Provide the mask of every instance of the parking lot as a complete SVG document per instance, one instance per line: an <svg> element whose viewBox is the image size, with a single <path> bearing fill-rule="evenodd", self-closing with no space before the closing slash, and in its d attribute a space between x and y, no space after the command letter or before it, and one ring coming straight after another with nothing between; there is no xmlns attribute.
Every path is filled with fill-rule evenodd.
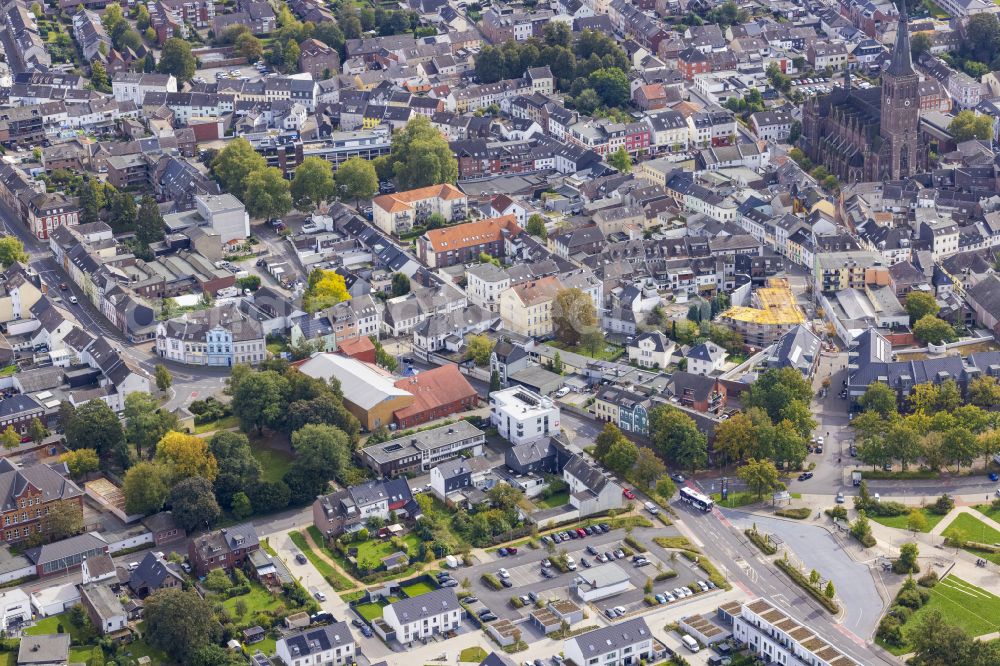
<svg viewBox="0 0 1000 666"><path fill-rule="evenodd" d="M487 606L497 617L515 620L528 616L533 606L516 608L509 602L512 597L528 596L532 592L540 599L546 600L556 598L569 599L580 605L584 605L569 592L575 577L588 569L581 564L584 559L594 567L602 564L586 549L591 546L600 554L622 548L626 532L622 528L609 532L556 544L551 554L546 548L532 549L522 546L516 554L454 572L458 581L467 578L472 582L472 593L483 606L475 606L474 611ZM606 621L603 610L610 607L623 606L628 614L646 608L644 587L648 579L654 578L662 571L674 570L678 575L660 582L654 582L653 594L671 591L678 587L684 587L705 576L682 556L671 560L667 552L652 543L653 536L669 536L678 534L674 528L661 526L654 528L639 528L632 531L632 537L648 548L648 552L642 554L651 562L647 566L635 567L630 557L615 559L615 563L628 574L634 589L595 603L590 609L591 617L599 614ZM564 552L575 560L578 570L561 574L555 567L549 568L554 577L546 579L542 574L541 562ZM480 578L485 573L496 575L501 568L506 570L511 587L493 591Z"/></svg>

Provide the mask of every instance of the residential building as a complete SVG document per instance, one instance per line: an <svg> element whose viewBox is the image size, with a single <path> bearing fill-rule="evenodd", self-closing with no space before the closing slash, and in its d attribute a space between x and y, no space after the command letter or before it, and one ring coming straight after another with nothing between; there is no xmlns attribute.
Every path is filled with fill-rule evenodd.
<svg viewBox="0 0 1000 666"><path fill-rule="evenodd" d="M316 39L310 38L300 43L299 71L312 74L313 78L318 81L327 79L340 71L340 61L338 51Z"/></svg>
<svg viewBox="0 0 1000 666"><path fill-rule="evenodd" d="M516 446L525 443L542 439L559 432L560 426L560 410L552 401L522 387L517 386L493 392L489 395L491 423L497 428L500 435Z"/></svg>
<svg viewBox="0 0 1000 666"><path fill-rule="evenodd" d="M32 618L32 612L30 598L26 592L18 587L0 592L0 630L4 631L27 622Z"/></svg>
<svg viewBox="0 0 1000 666"><path fill-rule="evenodd" d="M61 633L57 634L40 634L29 636L25 636L20 640L16 664L20 666L63 666L69 663L70 642L71 638L69 633Z"/></svg>
<svg viewBox="0 0 1000 666"><path fill-rule="evenodd" d="M128 633L128 619L127 614L120 600L107 584L95 583L80 586L81 603L93 626L101 636L114 636Z"/></svg>
<svg viewBox="0 0 1000 666"><path fill-rule="evenodd" d="M817 368L821 356L822 342L806 325L798 325L793 328L767 350L766 365L771 368L793 367L800 371L806 379L811 379Z"/></svg>
<svg viewBox="0 0 1000 666"><path fill-rule="evenodd" d="M356 659L357 645L347 622L341 621L324 626L309 629L283 637L277 641L275 648L277 656L287 666L338 666L354 663Z"/></svg>
<svg viewBox="0 0 1000 666"><path fill-rule="evenodd" d="M654 639L643 617L620 622L573 637L565 641L563 651L567 659L581 666L629 666L643 662L653 662L654 653ZM596 577L595 572L603 567L591 569L590 576ZM618 565L603 565L606 567Z"/></svg>
<svg viewBox="0 0 1000 666"><path fill-rule="evenodd" d="M722 371L728 353L722 347L710 341L706 341L697 345L689 350L685 355L687 362L687 371L693 374L706 375Z"/></svg>
<svg viewBox="0 0 1000 666"><path fill-rule="evenodd" d="M648 397L614 386L606 386L597 391L593 407L596 418L608 422L613 423L622 430L628 432L633 432L643 435L648 434L648 411L651 405Z"/></svg>
<svg viewBox="0 0 1000 666"><path fill-rule="evenodd" d="M439 214L448 222L465 219L467 214L468 199L462 191L450 184L442 184L376 197L372 200L373 212L373 221L376 227L387 234L397 234L409 232L414 226L421 225L431 214Z"/></svg>
<svg viewBox="0 0 1000 666"><path fill-rule="evenodd" d="M448 227L430 230L417 239L417 255L425 265L431 268L441 268L479 261L482 253L498 259L510 254L509 249L522 231L513 214L497 218L489 218Z"/></svg>
<svg viewBox="0 0 1000 666"><path fill-rule="evenodd" d="M460 626L463 612L453 588L440 588L414 597L400 600L383 608L383 622L394 632L396 641L404 645L411 645L413 641L427 638L456 629Z"/></svg>
<svg viewBox="0 0 1000 666"><path fill-rule="evenodd" d="M364 527L367 520L374 517L387 521L393 512L399 517L409 517L414 519L419 516L419 508L414 500L405 477L381 480L372 480L317 498L312 506L314 524L325 536L336 536L344 532L354 532Z"/></svg>
<svg viewBox="0 0 1000 666"><path fill-rule="evenodd" d="M130 572L127 584L132 593L141 599L156 591L164 589L180 589L183 585L185 578L178 565L167 561L155 553L147 553L139 563L139 566Z"/></svg>
<svg viewBox="0 0 1000 666"><path fill-rule="evenodd" d="M675 348L675 343L660 331L651 331L635 337L628 345L628 357L630 362L634 361L639 367L662 370L668 367Z"/></svg>
<svg viewBox="0 0 1000 666"><path fill-rule="evenodd" d="M76 226L79 222L80 207L78 198L70 197L58 192L37 194L27 200L25 222L31 232L40 240L47 240L50 234L55 228L63 226L69 227Z"/></svg>
<svg viewBox="0 0 1000 666"><path fill-rule="evenodd" d="M844 654L830 643L817 635L809 626L800 624L770 602L762 598L742 603L739 613L733 617L733 637L749 647L752 653L769 662L786 664L799 663L815 664L819 666L860 666L858 662Z"/></svg>
<svg viewBox="0 0 1000 666"><path fill-rule="evenodd" d="M681 371L676 371L671 376L668 389L678 404L703 413L718 413L725 408L727 397L727 390L724 384L716 378L705 375Z"/></svg>
<svg viewBox="0 0 1000 666"><path fill-rule="evenodd" d="M466 420L460 420L454 423L420 431L413 434L364 447L359 453L362 462L377 474L383 477L395 477L401 474L425 472L445 461L461 456L477 457L483 455L483 448L485 444L485 433Z"/></svg>
<svg viewBox="0 0 1000 666"><path fill-rule="evenodd" d="M195 573L200 576L206 575L209 571L219 568L230 570L234 567L240 567L250 553L259 549L259 540L254 526L248 522L195 537L188 545L188 556Z"/></svg>
<svg viewBox="0 0 1000 666"><path fill-rule="evenodd" d="M32 535L42 533L45 527L43 517L54 504L62 504L79 512L82 520L83 506L83 491L65 476L69 473L62 465L62 472L57 470L61 465L34 464L24 467L17 467L5 456L0 461L0 513L2 511L3 543L15 543L23 541ZM0 406L17 398L28 398L22 394L0 402ZM0 425L4 430L8 425Z"/></svg>
<svg viewBox="0 0 1000 666"><path fill-rule="evenodd" d="M255 365L267 358L266 342L262 326L257 319L246 316L236 304L229 304L191 313L159 323L156 330L156 352L161 357L183 364L229 367L239 364Z"/></svg>
<svg viewBox="0 0 1000 666"><path fill-rule="evenodd" d="M490 368L491 376L494 371L498 373L501 385L506 387L513 375L529 367L530 355L525 344L518 342L513 342L506 336L499 339L494 346L490 359Z"/></svg>
<svg viewBox="0 0 1000 666"><path fill-rule="evenodd" d="M855 250L839 252L816 252L814 256L813 273L814 287L816 291L826 293L851 288L861 289L868 285L884 286L889 285L891 279L886 261L877 253L868 251Z"/></svg>
<svg viewBox="0 0 1000 666"><path fill-rule="evenodd" d="M494 485L496 478L491 475L491 464L484 457L472 457L453 460L442 463L431 469L430 478L431 489L440 500L473 505L485 499L483 492Z"/></svg>
<svg viewBox="0 0 1000 666"><path fill-rule="evenodd" d="M147 73L122 71L115 74L112 80L113 97L119 102L132 101L137 107L142 108L146 94L151 92L174 93L178 91L176 78L171 74Z"/></svg>
<svg viewBox="0 0 1000 666"><path fill-rule="evenodd" d="M5 430L10 426L18 433L22 435L26 434L30 425L36 418L43 419L45 411L42 405L29 395L21 393L12 396L0 402L0 430Z"/></svg>
<svg viewBox="0 0 1000 666"><path fill-rule="evenodd" d="M504 269L490 262L474 264L466 270L466 286L465 291L469 302L491 312L499 312L501 294L509 288L511 282L509 273Z"/></svg>
<svg viewBox="0 0 1000 666"><path fill-rule="evenodd" d="M751 298L753 304L749 307L732 307L721 314L719 321L740 335L745 345L761 349L771 345L794 328L806 322L805 314L798 305L786 279L770 278L768 286L753 291Z"/></svg>
<svg viewBox="0 0 1000 666"><path fill-rule="evenodd" d="M577 511L580 518L622 507L622 490L621 486L607 478L602 470L586 461L582 456L574 455L568 461L562 471L563 480L569 485L570 503Z"/></svg>
<svg viewBox="0 0 1000 666"><path fill-rule="evenodd" d="M553 334L552 310L556 294L564 287L559 279L553 275L520 283L512 286L501 294L500 303L500 313L505 328L517 334L529 337L544 337Z"/></svg>

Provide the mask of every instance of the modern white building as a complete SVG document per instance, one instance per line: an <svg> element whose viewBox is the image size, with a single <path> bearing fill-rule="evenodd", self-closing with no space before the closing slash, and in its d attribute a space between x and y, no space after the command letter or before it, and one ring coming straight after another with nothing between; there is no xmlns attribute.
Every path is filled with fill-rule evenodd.
<svg viewBox="0 0 1000 666"><path fill-rule="evenodd" d="M733 617L733 637L749 646L750 650L769 663L786 664L810 664L814 666L858 666L858 662L847 656L816 634L807 626L800 624L766 600L758 599L742 604L739 614Z"/></svg>
<svg viewBox="0 0 1000 666"><path fill-rule="evenodd" d="M538 440L560 431L560 410L551 400L520 386L490 393L490 413L491 423L497 428L500 435L515 445Z"/></svg>
<svg viewBox="0 0 1000 666"><path fill-rule="evenodd" d="M462 610L453 588L442 588L411 598L403 599L384 608L383 621L395 634L396 641L407 646L414 641L452 630L460 627Z"/></svg>
<svg viewBox="0 0 1000 666"><path fill-rule="evenodd" d="M286 666L338 666L354 662L357 648L355 640L347 623L342 621L325 626L315 628L281 638L276 644L276 654Z"/></svg>
<svg viewBox="0 0 1000 666"><path fill-rule="evenodd" d="M623 502L621 486L607 478L602 470L590 464L581 455L573 455L566 463L563 469L563 480L567 483L570 494L570 504L576 509L581 518L621 507Z"/></svg>
<svg viewBox="0 0 1000 666"><path fill-rule="evenodd" d="M621 567L614 563L609 563L578 571L571 588L575 595L581 600L588 603L608 598L625 592L634 589L629 576Z"/></svg>
<svg viewBox="0 0 1000 666"><path fill-rule="evenodd" d="M116 101L120 102L131 101L135 103L137 107L142 108L145 96L149 92L177 92L177 82L175 77L170 74L126 72L117 72L112 81L113 94Z"/></svg>
<svg viewBox="0 0 1000 666"><path fill-rule="evenodd" d="M727 354L722 347L708 340L692 348L686 353L687 365L687 372L694 374L708 375L722 370L725 365Z"/></svg>
<svg viewBox="0 0 1000 666"><path fill-rule="evenodd" d="M249 216L246 210L244 204L231 194L224 193L219 195L200 195L195 197L196 208L198 213L207 223L210 228L219 235L221 243L225 244L232 240L245 240L250 234Z"/></svg>
<svg viewBox="0 0 1000 666"><path fill-rule="evenodd" d="M563 650L566 658L578 666L627 666L644 661L653 661L654 652L654 639L644 619L637 618L575 636L565 641Z"/></svg>
<svg viewBox="0 0 1000 666"><path fill-rule="evenodd" d="M13 588L3 591L0 595L0 629L6 631L8 627L28 621L32 615L30 600L27 594L22 590L17 588Z"/></svg>
<svg viewBox="0 0 1000 666"><path fill-rule="evenodd" d="M465 290L470 304L477 305L492 312L499 312L501 294L510 287L510 275L506 270L488 262L478 264L467 269L466 274L467 285Z"/></svg>

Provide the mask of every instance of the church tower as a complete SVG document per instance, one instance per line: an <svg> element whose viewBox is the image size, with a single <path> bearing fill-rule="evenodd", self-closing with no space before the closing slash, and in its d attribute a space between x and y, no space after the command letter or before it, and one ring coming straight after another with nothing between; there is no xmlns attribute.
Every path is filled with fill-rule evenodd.
<svg viewBox="0 0 1000 666"><path fill-rule="evenodd" d="M879 169L881 179L894 180L914 174L918 167L919 80L912 67L906 0L900 0L900 11L896 37L890 63L882 76L882 95L880 121L880 134L883 143L879 155Z"/></svg>

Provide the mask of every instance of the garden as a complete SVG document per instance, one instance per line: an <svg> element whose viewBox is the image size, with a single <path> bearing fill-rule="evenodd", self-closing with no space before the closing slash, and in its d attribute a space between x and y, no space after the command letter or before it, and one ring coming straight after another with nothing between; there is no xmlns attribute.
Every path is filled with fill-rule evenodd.
<svg viewBox="0 0 1000 666"><path fill-rule="evenodd" d="M615 361L624 355L625 351L624 347L609 343L604 342L600 349L593 351L582 345L576 346L569 346L559 341L547 341L545 344L560 350L579 354L596 360L611 361Z"/></svg>
<svg viewBox="0 0 1000 666"><path fill-rule="evenodd" d="M71 641L69 661L90 664L98 645L99 638L88 617L80 605L76 605L69 610L57 615L49 616L41 619L34 625L25 630L26 635L69 633ZM111 649L104 645L104 655L106 659L122 666L135 666L141 657L149 656L153 664L169 665L173 663L167 655L149 645L141 638L137 638L130 643L118 645ZM13 652L0 653L0 666L16 663L16 656ZM143 634L143 622L138 625L139 633Z"/></svg>

